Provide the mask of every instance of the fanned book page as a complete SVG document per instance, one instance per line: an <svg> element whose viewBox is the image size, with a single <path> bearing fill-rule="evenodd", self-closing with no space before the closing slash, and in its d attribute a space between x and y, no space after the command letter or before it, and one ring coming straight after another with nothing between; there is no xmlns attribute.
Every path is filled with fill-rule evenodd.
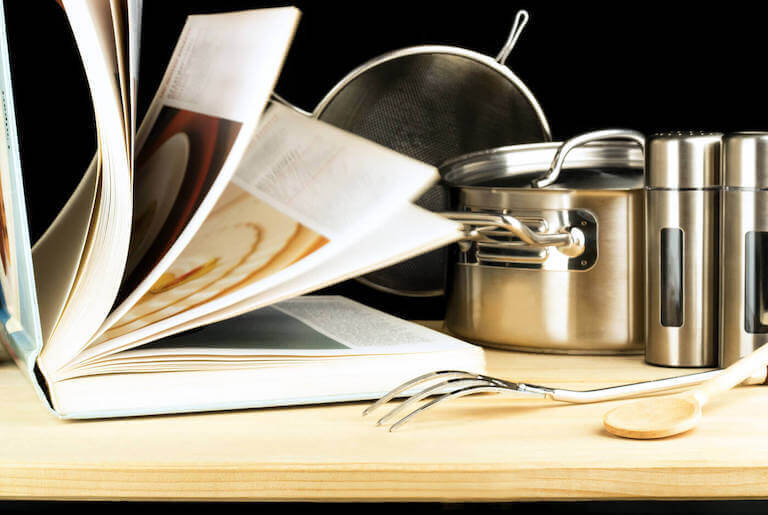
<svg viewBox="0 0 768 515"><path fill-rule="evenodd" d="M442 367L482 371L484 358L479 348L344 299L298 296L461 239L462 226L410 203L439 178L434 168L269 101L300 16L294 7L189 16L158 89L139 130L135 130L141 10L141 0L62 0L85 68L98 126L98 150L74 194L31 252L26 224L5 33L2 39L2 106L5 128L0 155L0 270L2 339L44 399L60 417L84 418L223 409L374 398L405 378Z"/></svg>

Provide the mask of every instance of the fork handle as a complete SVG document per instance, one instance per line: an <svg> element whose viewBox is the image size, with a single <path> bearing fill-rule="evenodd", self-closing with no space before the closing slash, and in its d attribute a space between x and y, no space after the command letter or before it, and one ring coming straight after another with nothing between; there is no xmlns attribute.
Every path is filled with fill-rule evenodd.
<svg viewBox="0 0 768 515"><path fill-rule="evenodd" d="M589 403L606 401L670 390L699 384L707 380L715 378L720 374L722 370L712 370L692 374L611 387L584 391L578 391L563 389L554 389L549 397L554 400L572 403Z"/></svg>
<svg viewBox="0 0 768 515"><path fill-rule="evenodd" d="M639 395L661 392L699 384L710 379L714 379L722 374L723 370L711 370L687 375L598 389L583 391L578 391L563 389L551 389L546 396L553 400L572 403L589 403L613 400ZM758 369L749 377L740 384L746 385L757 385L768 384L768 366L763 366Z"/></svg>

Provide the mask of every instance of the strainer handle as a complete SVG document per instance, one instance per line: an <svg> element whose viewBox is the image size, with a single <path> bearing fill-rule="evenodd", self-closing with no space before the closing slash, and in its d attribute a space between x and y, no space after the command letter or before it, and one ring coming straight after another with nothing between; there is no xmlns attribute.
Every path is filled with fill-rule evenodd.
<svg viewBox="0 0 768 515"><path fill-rule="evenodd" d="M530 18L529 13L525 10L519 10L517 13L515 18L507 40L497 56L496 61L501 64L504 64L517 42L523 30Z"/></svg>
<svg viewBox="0 0 768 515"><path fill-rule="evenodd" d="M543 188L552 184L559 178L565 158L572 149L590 142L603 140L627 139L637 142L643 151L645 147L645 136L641 133L637 131L626 129L607 129L605 130L595 131L583 134L570 139L561 145L557 152L549 169L540 177L532 181L532 186L536 188Z"/></svg>
<svg viewBox="0 0 768 515"><path fill-rule="evenodd" d="M285 99L281 96L274 92L272 92L270 99L274 102L280 104L289 108L298 113L311 118L313 114L298 107Z"/></svg>

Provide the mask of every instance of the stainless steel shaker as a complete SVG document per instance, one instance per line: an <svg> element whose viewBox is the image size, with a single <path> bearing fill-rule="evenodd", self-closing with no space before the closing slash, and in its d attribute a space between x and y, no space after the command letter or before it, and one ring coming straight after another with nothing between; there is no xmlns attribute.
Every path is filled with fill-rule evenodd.
<svg viewBox="0 0 768 515"><path fill-rule="evenodd" d="M722 201L721 249L721 275L720 366L727 366L768 341L768 132L732 133L723 140L723 180L725 189Z"/></svg>
<svg viewBox="0 0 768 515"><path fill-rule="evenodd" d="M676 132L650 136L646 146L646 305L645 309L646 345L645 360L651 364L680 367L696 367L715 366L717 359L719 224L720 157L722 135L717 133Z"/></svg>

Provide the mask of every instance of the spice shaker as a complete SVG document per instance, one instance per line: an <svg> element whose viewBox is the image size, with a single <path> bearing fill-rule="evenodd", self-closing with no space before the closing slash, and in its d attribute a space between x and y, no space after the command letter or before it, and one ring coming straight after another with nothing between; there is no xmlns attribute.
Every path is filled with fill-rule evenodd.
<svg viewBox="0 0 768 515"><path fill-rule="evenodd" d="M723 141L723 174L724 190L722 202L721 246L721 271L720 366L728 366L768 341L768 132L730 133Z"/></svg>
<svg viewBox="0 0 768 515"><path fill-rule="evenodd" d="M717 363L718 309L719 208L721 133L676 132L650 136L646 146L646 185L645 189L646 223L646 304L645 311L646 343L645 360L652 364L677 367L712 367Z"/></svg>

